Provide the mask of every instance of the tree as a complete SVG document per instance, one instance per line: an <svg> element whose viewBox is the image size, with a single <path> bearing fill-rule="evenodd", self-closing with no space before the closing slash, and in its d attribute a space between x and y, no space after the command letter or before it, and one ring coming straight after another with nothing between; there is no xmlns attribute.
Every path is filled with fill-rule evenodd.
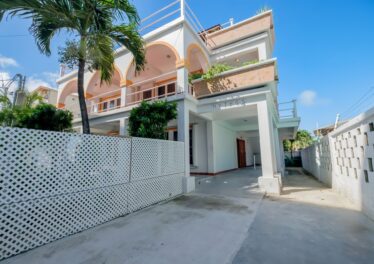
<svg viewBox="0 0 374 264"><path fill-rule="evenodd" d="M110 82L114 71L114 48L116 43L125 46L133 55L136 66L136 70L141 70L145 62L144 46L142 39L137 30L138 25L140 20L135 7L127 0L27 0L0 0L0 22L7 11L11 17L18 16L32 19L32 23L29 30L33 35L40 52L48 56L51 54L50 45L51 41L56 34L63 30L78 36L75 40L67 42L65 49L66 56L62 56L61 60L67 62L71 66L78 67L78 95L82 121L83 133L89 134L90 130L87 109L84 92L84 73L86 69L100 71L101 77L101 81Z"/></svg>
<svg viewBox="0 0 374 264"><path fill-rule="evenodd" d="M32 129L36 129L54 131L72 131L72 126L73 114L69 111L58 109L53 105L49 104L43 104L39 104L26 113L18 117L17 127L20 127Z"/></svg>
<svg viewBox="0 0 374 264"><path fill-rule="evenodd" d="M130 113L129 122L129 135L136 137L141 137L159 139L165 139L165 133L167 126L168 122L172 120L177 118L177 104L165 101L161 101L149 102L143 101L139 106L132 109Z"/></svg>
<svg viewBox="0 0 374 264"><path fill-rule="evenodd" d="M48 104L42 102L43 98L37 93L33 92L34 93L26 93L25 98L21 105L13 105L6 95L0 95L0 103L2 107L0 111L0 125L4 126L37 129L55 131L70 131L72 127L73 114L69 111L57 109L55 106Z"/></svg>
<svg viewBox="0 0 374 264"><path fill-rule="evenodd" d="M299 130L298 132L297 130L296 138L293 140L284 140L283 142L284 150L287 151L292 151L299 150L305 148L309 146L313 143L313 139L309 132L306 130Z"/></svg>

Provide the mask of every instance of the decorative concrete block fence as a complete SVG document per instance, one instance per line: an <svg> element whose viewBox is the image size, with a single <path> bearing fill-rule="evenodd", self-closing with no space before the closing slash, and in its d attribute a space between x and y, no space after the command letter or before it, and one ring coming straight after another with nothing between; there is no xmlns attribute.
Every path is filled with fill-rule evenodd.
<svg viewBox="0 0 374 264"><path fill-rule="evenodd" d="M0 260L81 231L156 203L176 196L182 193L182 178L185 172L184 159L184 144L180 142L134 138L126 138L53 132L13 128L0 128Z"/></svg>
<svg viewBox="0 0 374 264"><path fill-rule="evenodd" d="M348 199L356 205L358 209L374 220L374 120L374 107L368 111L354 118L310 147L302 150L302 158L303 168L315 176L316 178L330 186L337 192Z"/></svg>

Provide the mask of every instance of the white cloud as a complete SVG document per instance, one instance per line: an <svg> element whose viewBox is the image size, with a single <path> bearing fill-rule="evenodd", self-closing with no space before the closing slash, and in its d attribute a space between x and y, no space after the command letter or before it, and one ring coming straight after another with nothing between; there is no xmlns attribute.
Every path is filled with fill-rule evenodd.
<svg viewBox="0 0 374 264"><path fill-rule="evenodd" d="M51 84L45 80L39 78L31 77L33 76L26 78L26 88L28 91L32 91L39 87L40 86L44 86L51 87Z"/></svg>
<svg viewBox="0 0 374 264"><path fill-rule="evenodd" d="M0 72L0 81L7 80L11 79L10 78L10 74L7 72Z"/></svg>
<svg viewBox="0 0 374 264"><path fill-rule="evenodd" d="M60 77L58 72L43 72L43 74L42 74L47 81L54 86L56 85L56 80Z"/></svg>
<svg viewBox="0 0 374 264"><path fill-rule="evenodd" d="M304 90L299 96L299 101L302 105L307 106L312 106L316 104L317 102L317 93L315 91L311 90Z"/></svg>
<svg viewBox="0 0 374 264"><path fill-rule="evenodd" d="M0 55L0 67L4 68L10 66L17 67L18 65L17 61L15 59L7 57Z"/></svg>

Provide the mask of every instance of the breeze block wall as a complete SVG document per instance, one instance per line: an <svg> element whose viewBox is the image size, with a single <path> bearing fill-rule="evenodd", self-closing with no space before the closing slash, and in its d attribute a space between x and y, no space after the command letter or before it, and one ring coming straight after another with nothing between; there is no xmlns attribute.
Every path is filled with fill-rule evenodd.
<svg viewBox="0 0 374 264"><path fill-rule="evenodd" d="M185 172L184 161L184 143L178 142L137 138L127 138L54 132L14 128L0 128L0 260L8 257L81 231L156 203L176 196L182 193L182 178Z"/></svg>
<svg viewBox="0 0 374 264"><path fill-rule="evenodd" d="M338 193L346 198L356 205L356 207L371 218L374 219L374 108L354 118L310 147L303 150L302 155L303 168L312 174L321 181L327 183L331 181L332 188ZM326 171L326 167L332 169Z"/></svg>

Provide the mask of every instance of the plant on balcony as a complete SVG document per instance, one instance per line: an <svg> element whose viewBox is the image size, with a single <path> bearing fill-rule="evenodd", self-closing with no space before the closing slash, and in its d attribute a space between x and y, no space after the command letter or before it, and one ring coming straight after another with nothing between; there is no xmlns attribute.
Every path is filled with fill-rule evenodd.
<svg viewBox="0 0 374 264"><path fill-rule="evenodd" d="M202 75L204 74L200 73L193 73L189 74L189 79L188 79L190 84L192 84L192 81L198 79L202 78Z"/></svg>
<svg viewBox="0 0 374 264"><path fill-rule="evenodd" d="M255 60L247 61L242 64L242 66L246 66L258 63L259 62L256 58Z"/></svg>
<svg viewBox="0 0 374 264"><path fill-rule="evenodd" d="M235 67L229 66L231 65L221 64L215 64L209 68L207 72L202 75L202 78L207 81L211 81L213 79L218 75L223 72L233 69Z"/></svg>
<svg viewBox="0 0 374 264"><path fill-rule="evenodd" d="M18 15L23 18L32 20L30 31L34 36L38 47L40 51L48 56L51 54L50 43L53 37L60 32L64 30L68 32L71 36L75 36L74 40L68 41L66 47L59 53L67 53L61 57L61 62L64 62L73 67L78 67L78 82L77 88L83 128L83 133L89 134L90 130L87 109L84 92L84 74L86 69L95 70L100 70L102 81L110 82L114 71L114 54L115 44L123 45L134 55L134 59L136 66L136 70L141 70L145 62L144 45L141 37L137 30L138 25L140 20L135 7L127 0L68 0L62 1L30 0L26 1L22 0L0 0L0 22L7 11L10 17Z"/></svg>
<svg viewBox="0 0 374 264"><path fill-rule="evenodd" d="M129 129L128 129L130 136L147 138L160 139L165 139L165 131L167 127L168 122L172 120L177 118L177 106L175 102L159 101L149 102L143 101L139 106L132 109L130 113L129 122Z"/></svg>

